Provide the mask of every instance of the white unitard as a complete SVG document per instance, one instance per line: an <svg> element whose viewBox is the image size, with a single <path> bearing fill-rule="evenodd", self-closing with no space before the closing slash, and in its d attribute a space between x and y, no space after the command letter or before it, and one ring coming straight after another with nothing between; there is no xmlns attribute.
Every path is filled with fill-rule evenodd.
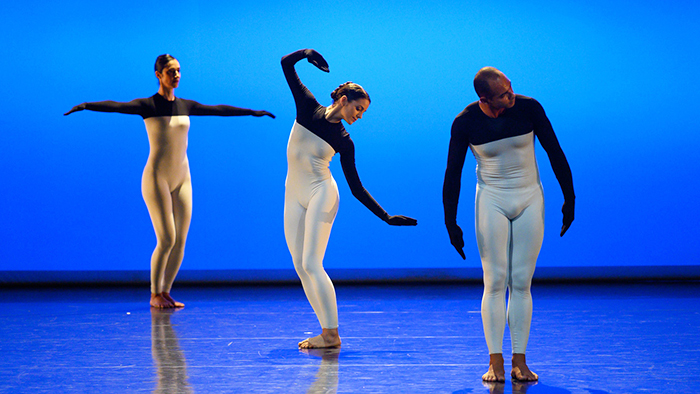
<svg viewBox="0 0 700 394"><path fill-rule="evenodd" d="M319 104L313 95L299 79L294 67L297 62L306 57L306 51L300 50L283 57L281 62L285 77L295 100L297 115L289 139L287 151L288 167L285 196L284 225L286 241L306 295L323 329L334 329L338 327L338 320L335 289L323 266L323 260L334 219L338 210L339 198L337 186L329 169L331 158L339 152L343 172L353 195L377 216L386 221L391 218L363 187L356 169L354 143L341 123L330 122L325 118L326 108Z"/></svg>
<svg viewBox="0 0 700 394"><path fill-rule="evenodd" d="M294 122L287 148L288 171L285 185L284 228L287 244L291 254L296 271L299 276L306 295L319 320L322 328L338 328L338 319L335 292L332 282L323 268L323 259L333 223L339 206L339 197L337 185L329 169L330 160L336 152L328 143L298 123Z"/></svg>
<svg viewBox="0 0 700 394"><path fill-rule="evenodd" d="M506 322L510 328L513 353L525 353L528 342L532 312L531 282L544 235L544 197L534 150L534 142L536 136L547 153L566 199L574 200L573 185L570 168L541 105L533 99L517 94L515 105L507 109L497 118L490 118L481 111L477 102L470 105L454 120L443 194L446 225L455 227L462 169L467 150L471 149L477 161L477 182L475 204L475 223L477 243L483 269L484 290L481 311L486 341L490 354L502 353L502 343ZM506 309L506 288L509 296Z"/></svg>
<svg viewBox="0 0 700 394"><path fill-rule="evenodd" d="M142 193L155 231L157 242L151 258L151 290L152 294L169 293L183 260L185 245L192 214L192 186L187 152L190 115L211 115L222 116L261 115L261 111L256 111L225 105L204 105L192 100L176 98L171 102L158 93L150 97L137 99L127 102L108 101L84 103L77 107L81 109L103 112L111 112L140 115L144 120L149 140L150 152L142 177Z"/></svg>
<svg viewBox="0 0 700 394"><path fill-rule="evenodd" d="M534 149L534 133L526 134L470 147L477 161L477 186L475 208L476 237L483 268L484 290L482 301L482 321L490 354L502 353L502 342L507 318L511 333L513 353L525 353L529 335L532 312L532 300L530 292L530 284L544 235L544 201ZM506 288L509 289L508 311L505 302Z"/></svg>
<svg viewBox="0 0 700 394"><path fill-rule="evenodd" d="M192 214L192 186L187 151L190 122L189 116L180 115L176 116L157 116L144 119L151 149L142 176L142 192L156 235L157 242L151 257L151 290L152 294L169 293L182 263Z"/></svg>

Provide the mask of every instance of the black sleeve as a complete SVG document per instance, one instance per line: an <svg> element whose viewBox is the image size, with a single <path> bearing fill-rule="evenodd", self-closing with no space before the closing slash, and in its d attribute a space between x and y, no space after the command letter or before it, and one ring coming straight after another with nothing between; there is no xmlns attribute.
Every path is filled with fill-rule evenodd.
<svg viewBox="0 0 700 394"><path fill-rule="evenodd" d="M458 116L453 123L451 130L451 137L449 147L447 165L443 187L443 202L445 221L446 226L456 224L457 210L461 187L461 179L464 162L469 145L467 135L464 129L464 122L462 117Z"/></svg>
<svg viewBox="0 0 700 394"><path fill-rule="evenodd" d="M254 115L254 110L241 108L228 105L204 105L192 100L186 100L189 107L189 115L200 116L237 116Z"/></svg>
<svg viewBox="0 0 700 394"><path fill-rule="evenodd" d="M348 138L348 143L340 153L341 166L347 182L354 197L367 207L371 212L384 221L388 221L389 215L370 194L363 186L360 180L355 164L355 156L354 143Z"/></svg>
<svg viewBox="0 0 700 394"><path fill-rule="evenodd" d="M543 147L547 154L556 177L559 183L563 193L565 201L572 201L575 197L572 175L571 170L565 155L559 143L552 126L544 111L543 107L536 101L532 99L533 105L533 121L535 129L535 134Z"/></svg>
<svg viewBox="0 0 700 394"><path fill-rule="evenodd" d="M127 114L143 115L146 108L145 101L144 99L137 99L127 102L104 101L96 102L89 102L85 103L85 109L88 110L100 112L107 112Z"/></svg>
<svg viewBox="0 0 700 394"><path fill-rule="evenodd" d="M300 80L295 70L295 64L302 59L306 58L306 50L302 49L287 55L282 58L281 63L284 74L287 82L293 95L295 101L297 112L297 116L310 108L312 109L316 107L318 103L313 95L309 90Z"/></svg>

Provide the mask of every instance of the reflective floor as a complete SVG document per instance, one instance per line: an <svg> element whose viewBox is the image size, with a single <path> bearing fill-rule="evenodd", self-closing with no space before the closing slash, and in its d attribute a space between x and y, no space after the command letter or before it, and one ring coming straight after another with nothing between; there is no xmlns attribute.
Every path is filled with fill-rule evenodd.
<svg viewBox="0 0 700 394"><path fill-rule="evenodd" d="M541 376L538 384L522 385L507 380L505 384L487 386L480 382L488 361L479 312L481 287L476 285L435 285L337 286L343 350L303 352L297 349L296 342L318 332L318 324L300 287L186 287L173 290L173 297L188 304L182 311L160 312L148 308L148 288L0 289L0 393L393 393L677 393L700 392L700 283L640 283L636 284L536 284L533 288L535 310L527 356L531 368ZM506 334L505 349L511 348Z"/></svg>

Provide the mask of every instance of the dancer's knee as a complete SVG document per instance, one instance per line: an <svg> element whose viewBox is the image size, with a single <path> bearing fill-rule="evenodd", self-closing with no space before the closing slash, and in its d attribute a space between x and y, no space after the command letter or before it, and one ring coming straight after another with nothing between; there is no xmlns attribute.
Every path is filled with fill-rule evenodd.
<svg viewBox="0 0 700 394"><path fill-rule="evenodd" d="M303 259L301 258L293 258L293 262L294 268L299 277L303 280L309 277L309 273L306 270L304 266Z"/></svg>
<svg viewBox="0 0 700 394"><path fill-rule="evenodd" d="M495 271L491 271L493 272L484 273L483 281L484 283L484 290L485 294L499 294L505 291L507 284L507 276L505 272Z"/></svg>
<svg viewBox="0 0 700 394"><path fill-rule="evenodd" d="M318 273L323 270L322 261L316 258L305 258L301 263L301 267L306 274L310 275L314 275Z"/></svg>
<svg viewBox="0 0 700 394"><path fill-rule="evenodd" d="M180 241L181 240L177 240L172 246L170 249L170 253L171 259L177 257L177 259L182 260L184 256L185 245L184 240Z"/></svg>
<svg viewBox="0 0 700 394"><path fill-rule="evenodd" d="M294 260L293 262L295 270L300 277L306 277L307 275L306 271L304 269L301 261Z"/></svg>
<svg viewBox="0 0 700 394"><path fill-rule="evenodd" d="M514 277L510 286L512 294L520 294L524 296L529 296L531 288L531 280L527 279L516 280Z"/></svg>
<svg viewBox="0 0 700 394"><path fill-rule="evenodd" d="M519 270L513 270L511 277L511 281L510 286L512 291L515 292L529 295L532 281L532 274L531 270L521 269Z"/></svg>
<svg viewBox="0 0 700 394"><path fill-rule="evenodd" d="M167 233L157 234L157 244L156 248L168 253L172 251L175 247L177 243L177 239L175 235Z"/></svg>

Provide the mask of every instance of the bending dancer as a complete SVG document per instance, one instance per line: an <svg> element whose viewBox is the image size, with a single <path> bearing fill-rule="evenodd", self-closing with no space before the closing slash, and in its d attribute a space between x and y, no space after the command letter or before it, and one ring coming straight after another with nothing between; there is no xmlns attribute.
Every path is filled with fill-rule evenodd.
<svg viewBox="0 0 700 394"><path fill-rule="evenodd" d="M483 269L484 290L481 311L485 335L490 355L489 371L482 377L484 381L505 381L505 376L502 343L506 322L510 327L513 353L511 377L517 380L534 381L539 377L527 367L525 356L532 314L531 283L544 234L544 200L534 148L535 136L546 152L564 195L562 236L574 220L574 206L575 198L571 170L542 106L535 99L514 94L510 81L501 71L487 66L476 74L473 84L480 100L467 106L453 121L443 192L445 220L451 243L465 260L463 234L456 221L462 169L467 151L469 147L477 160L477 181L475 207L475 222L477 242ZM509 294L507 311L505 299L506 287Z"/></svg>
<svg viewBox="0 0 700 394"><path fill-rule="evenodd" d="M150 144L150 152L142 177L142 193L150 215L157 239L157 244L151 258L151 295L150 306L158 308L184 307L184 304L176 301L170 296L170 291L183 259L186 239L190 224L192 209L192 190L189 164L187 156L188 134L190 124L189 115L239 116L246 115L275 117L271 113L264 111L257 111L224 105L209 106L193 101L175 97L174 89L178 87L181 78L179 61L167 54L158 56L155 65L155 74L160 83L159 92L148 98L135 99L129 102L106 101L83 103L74 107L64 115L83 110L141 115L144 120Z"/></svg>
<svg viewBox="0 0 700 394"><path fill-rule="evenodd" d="M417 225L416 219L403 216L390 216L372 197L361 184L355 165L354 144L340 120L351 124L360 119L370 104L369 96L361 86L351 82L344 83L331 93L333 103L328 107L321 106L312 94L300 80L294 68L296 63L304 58L322 71L329 72L328 64L319 53L311 49L304 49L284 56L281 62L285 77L295 100L297 115L289 138L287 151L288 167L285 196L284 223L286 241L306 295L322 327L322 334L299 343L299 348L327 348L340 346L335 288L323 267L323 259L333 223L338 209L339 199L337 185L329 169L330 160L336 153L340 153L341 166L353 195L378 217L391 225Z"/></svg>

